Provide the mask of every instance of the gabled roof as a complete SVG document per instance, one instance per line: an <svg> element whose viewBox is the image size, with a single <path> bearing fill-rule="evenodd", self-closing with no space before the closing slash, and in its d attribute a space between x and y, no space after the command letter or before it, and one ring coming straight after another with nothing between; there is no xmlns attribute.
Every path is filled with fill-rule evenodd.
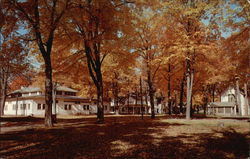
<svg viewBox="0 0 250 159"><path fill-rule="evenodd" d="M40 88L36 87L21 87L23 88L14 91L9 94L18 93L23 93L36 92L41 91Z"/></svg>
<svg viewBox="0 0 250 159"><path fill-rule="evenodd" d="M37 92L41 91L41 89L37 87L21 87L23 88L14 91L9 94L20 93L26 93L33 92ZM75 93L79 91L63 86L58 86L57 89L57 91L73 92Z"/></svg>
<svg viewBox="0 0 250 159"><path fill-rule="evenodd" d="M57 91L62 91L71 92L75 92L75 93L79 91L63 86L59 86L55 89L57 89Z"/></svg>

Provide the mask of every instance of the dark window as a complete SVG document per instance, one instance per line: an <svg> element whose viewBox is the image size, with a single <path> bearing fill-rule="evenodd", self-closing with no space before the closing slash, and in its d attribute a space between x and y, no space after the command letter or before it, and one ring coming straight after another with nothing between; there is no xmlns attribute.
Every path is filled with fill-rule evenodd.
<svg viewBox="0 0 250 159"><path fill-rule="evenodd" d="M68 106L67 108L67 104L64 105L64 110L67 110Z"/></svg>
<svg viewBox="0 0 250 159"><path fill-rule="evenodd" d="M41 109L45 109L45 104L43 104L43 108Z"/></svg>
<svg viewBox="0 0 250 159"><path fill-rule="evenodd" d="M85 110L89 110L89 105L83 105L83 109Z"/></svg>
<svg viewBox="0 0 250 159"><path fill-rule="evenodd" d="M62 91L56 91L57 96L58 95L62 95Z"/></svg>
<svg viewBox="0 0 250 159"><path fill-rule="evenodd" d="M65 92L65 96L66 95L76 96L76 93L74 92Z"/></svg>
<svg viewBox="0 0 250 159"><path fill-rule="evenodd" d="M68 105L68 110L71 110L71 105Z"/></svg>
<svg viewBox="0 0 250 159"><path fill-rule="evenodd" d="M41 104L38 104L37 107L38 110L42 109L41 108Z"/></svg>
<svg viewBox="0 0 250 159"><path fill-rule="evenodd" d="M23 104L23 108L25 111L26 107L26 104Z"/></svg>
<svg viewBox="0 0 250 159"><path fill-rule="evenodd" d="M80 104L80 101L75 101L75 104Z"/></svg>

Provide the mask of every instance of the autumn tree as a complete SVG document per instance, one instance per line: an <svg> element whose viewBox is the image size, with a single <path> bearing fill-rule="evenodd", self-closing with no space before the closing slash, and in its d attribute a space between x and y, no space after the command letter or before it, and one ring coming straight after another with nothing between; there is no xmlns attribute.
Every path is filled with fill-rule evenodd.
<svg viewBox="0 0 250 159"><path fill-rule="evenodd" d="M167 49L170 50L180 57L180 62L183 63L183 58L185 63L186 82L186 99L187 103L186 110L186 118L190 119L191 106L193 94L194 82L194 78L196 73L198 67L199 69L198 63L199 59L202 59L204 55L207 56L205 53L211 51L210 47L214 45L212 41L208 38L207 29L202 20L207 18L213 7L216 6L216 2L212 1L211 2L203 1L199 1L189 0L187 1L176 1L178 2L167 1L162 3L163 7L165 7L164 12L167 15L166 18L169 16L175 25L173 32L174 34L178 35L173 44Z"/></svg>
<svg viewBox="0 0 250 159"><path fill-rule="evenodd" d="M247 98L247 94L249 82L250 70L250 53L249 39L250 39L249 35L250 29L249 30L250 22L250 6L248 1L240 1L230 0L225 5L227 16L225 17L221 16L224 20L223 26L227 28L226 32L227 30L233 33L227 38L225 42L225 46L230 56L235 69L232 69L231 77L232 76L232 80L235 81L237 96L237 104L239 107L239 115L247 115L249 104ZM244 101L240 101L240 87L244 89L245 99ZM241 102L243 102L245 106L244 108L240 108ZM244 109L245 114L240 111Z"/></svg>
<svg viewBox="0 0 250 159"><path fill-rule="evenodd" d="M108 43L113 42L119 37L118 31L124 33L121 26L124 26L124 20L127 17L124 17L129 10L126 4L130 2L126 1L113 1L105 0L101 1L93 0L89 0L85 1L75 1L73 8L68 15L69 20L65 27L65 33L72 36L67 36L73 43L73 49L75 49L82 53L86 56L89 74L96 88L97 96L97 119L101 124L104 120L103 101L103 84L102 65L104 60L108 53L101 49Z"/></svg>
<svg viewBox="0 0 250 159"><path fill-rule="evenodd" d="M59 26L61 20L65 12L69 5L70 0L48 0L44 1L34 0L23 1L11 0L9 2L13 8L13 10L22 21L30 36L35 42L39 51L43 58L45 65L45 70L44 68L45 76L45 99L46 103L45 112L45 126L49 127L53 126L52 117L52 73L51 58L51 54L53 46L54 37L56 30Z"/></svg>
<svg viewBox="0 0 250 159"><path fill-rule="evenodd" d="M0 38L0 62L1 60L0 67L0 86L1 90L0 94L1 96L0 111L1 109L0 115L3 115L4 111L5 102L10 82L16 77L21 75L28 69L27 58L26 59L27 53L27 49L25 49L25 43L21 40L20 35L16 32L18 28L17 23L17 19L14 15L13 13L9 12L9 6L4 3L4 1L1 1L0 6L1 4L1 10L0 12L3 13L1 17L3 21L1 21Z"/></svg>

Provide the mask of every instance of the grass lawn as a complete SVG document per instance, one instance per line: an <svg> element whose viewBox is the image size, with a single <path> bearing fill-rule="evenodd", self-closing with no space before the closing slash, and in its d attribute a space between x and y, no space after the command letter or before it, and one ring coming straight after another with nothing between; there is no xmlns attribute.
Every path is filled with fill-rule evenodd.
<svg viewBox="0 0 250 159"><path fill-rule="evenodd" d="M225 119L212 119L206 118L187 121L183 119L171 119L165 116L158 117L152 121L148 116L141 120L139 116L106 116L104 124L96 124L96 119L92 116L74 118L64 117L58 120L58 123L51 129L44 128L43 123L43 119L39 118L28 118L18 117L20 118L6 117L0 119L2 124L0 138L0 158L49 158L53 159L58 158L102 159L117 158L129 158L158 159L162 158L171 159L222 159L226 158L235 159L247 159L249 151L249 124L247 120Z"/></svg>

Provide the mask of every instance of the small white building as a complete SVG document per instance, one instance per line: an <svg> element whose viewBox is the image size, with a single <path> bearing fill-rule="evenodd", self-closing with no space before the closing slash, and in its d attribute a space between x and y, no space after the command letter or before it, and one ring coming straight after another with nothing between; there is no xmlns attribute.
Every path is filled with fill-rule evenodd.
<svg viewBox="0 0 250 159"><path fill-rule="evenodd" d="M24 87L20 89L10 93L7 98L6 101L4 109L4 114L7 115L21 115L25 116L34 115L44 115L45 111L45 97L44 93L40 88L32 87ZM97 113L97 111L96 100L76 96L77 91L73 89L62 86L58 86L56 92L56 114L66 115L67 114L73 114L77 115L84 114L93 114ZM106 110L108 110L109 105L105 105Z"/></svg>
<svg viewBox="0 0 250 159"><path fill-rule="evenodd" d="M249 104L247 109L247 106L246 108L245 100L243 92L240 91L240 97L239 106L237 106L237 104L236 89L233 87L229 87L221 93L220 98L220 102L213 102L209 104L207 108L207 112L208 114L221 115L238 115L240 111L242 115L250 114L249 109L250 111ZM248 98L248 103L250 102L250 98Z"/></svg>

